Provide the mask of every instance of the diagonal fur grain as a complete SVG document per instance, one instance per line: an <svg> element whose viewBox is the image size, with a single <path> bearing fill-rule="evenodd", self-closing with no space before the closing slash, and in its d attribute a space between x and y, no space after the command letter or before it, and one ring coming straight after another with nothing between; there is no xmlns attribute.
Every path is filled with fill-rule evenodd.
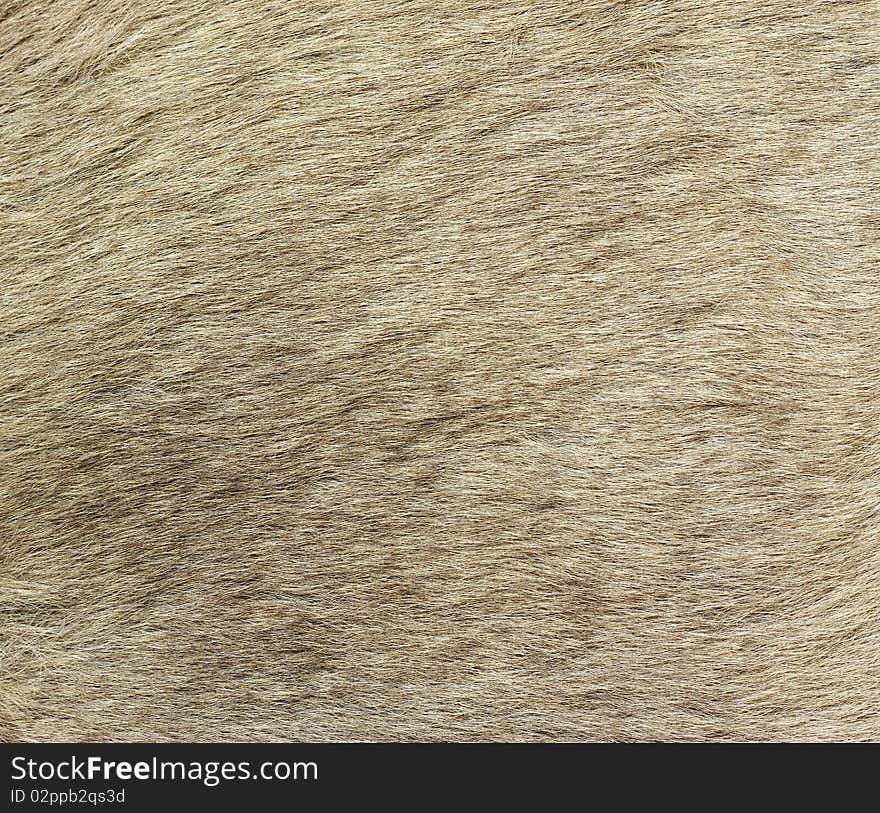
<svg viewBox="0 0 880 813"><path fill-rule="evenodd" d="M880 12L876 2L652 0L637 2L246 2L0 1L0 738L7 740L412 740L757 740L880 739Z"/></svg>

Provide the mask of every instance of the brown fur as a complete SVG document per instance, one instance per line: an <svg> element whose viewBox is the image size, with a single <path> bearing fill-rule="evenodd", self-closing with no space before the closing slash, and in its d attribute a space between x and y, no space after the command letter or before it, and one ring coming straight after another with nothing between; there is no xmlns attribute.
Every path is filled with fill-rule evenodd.
<svg viewBox="0 0 880 813"><path fill-rule="evenodd" d="M706 0L498 2L157 2L0 2L0 738L9 740L548 739L880 739L880 7L875 3Z"/></svg>

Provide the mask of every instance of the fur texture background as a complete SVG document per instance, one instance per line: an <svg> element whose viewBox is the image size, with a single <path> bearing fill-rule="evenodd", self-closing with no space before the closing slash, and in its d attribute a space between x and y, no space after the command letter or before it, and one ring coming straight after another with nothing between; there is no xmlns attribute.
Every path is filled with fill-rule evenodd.
<svg viewBox="0 0 880 813"><path fill-rule="evenodd" d="M880 7L875 1L709 0L407 2L0 0L0 737L8 740L547 739L880 739Z"/></svg>

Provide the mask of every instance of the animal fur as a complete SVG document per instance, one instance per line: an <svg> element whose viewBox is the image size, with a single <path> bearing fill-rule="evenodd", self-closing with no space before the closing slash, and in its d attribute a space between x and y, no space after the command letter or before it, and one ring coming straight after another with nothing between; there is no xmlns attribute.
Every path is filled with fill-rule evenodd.
<svg viewBox="0 0 880 813"><path fill-rule="evenodd" d="M20 740L880 740L880 5L870 2L767 0L582 0L446 2L0 0L0 738Z"/></svg>

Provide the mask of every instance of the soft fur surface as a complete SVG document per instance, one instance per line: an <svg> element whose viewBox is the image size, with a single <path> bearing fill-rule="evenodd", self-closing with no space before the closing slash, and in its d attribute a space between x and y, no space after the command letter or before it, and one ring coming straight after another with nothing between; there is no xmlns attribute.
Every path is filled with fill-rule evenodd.
<svg viewBox="0 0 880 813"><path fill-rule="evenodd" d="M436 740L859 740L880 738L880 7L875 1L711 0L404 2L0 1L0 736L8 740Z"/></svg>

